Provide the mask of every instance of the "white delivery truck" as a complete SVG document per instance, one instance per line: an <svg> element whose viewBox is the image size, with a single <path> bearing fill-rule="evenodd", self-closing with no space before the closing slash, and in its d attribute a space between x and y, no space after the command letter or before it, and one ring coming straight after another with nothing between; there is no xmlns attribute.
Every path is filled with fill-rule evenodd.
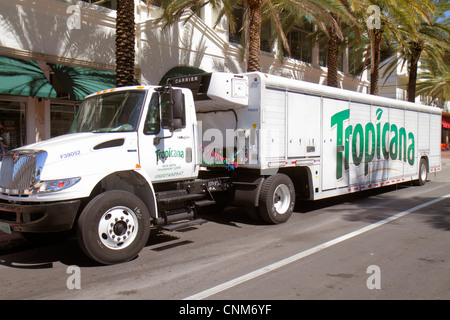
<svg viewBox="0 0 450 320"><path fill-rule="evenodd" d="M0 173L0 229L4 232L20 232L29 239L71 230L76 232L80 246L91 259L106 264L118 263L134 258L145 245L152 227L174 230L205 222L197 217L197 209L205 204L224 203L245 207L250 214L269 223L283 223L291 216L296 198L314 200L409 181L425 184L428 172L440 171L440 133L441 111L435 108L368 95L260 73L210 73L170 79L167 86L142 86L115 88L91 94L83 101L69 134L12 150L3 157Z"/></svg>

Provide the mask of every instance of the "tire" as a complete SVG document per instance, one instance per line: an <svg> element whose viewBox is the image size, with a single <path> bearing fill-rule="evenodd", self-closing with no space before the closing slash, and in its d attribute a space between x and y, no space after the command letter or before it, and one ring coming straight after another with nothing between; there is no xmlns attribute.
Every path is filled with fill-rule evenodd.
<svg viewBox="0 0 450 320"><path fill-rule="evenodd" d="M259 214L263 221L270 224L277 224L286 222L290 217L292 215L295 203L295 188L290 178L284 174L276 174L264 180L259 197Z"/></svg>
<svg viewBox="0 0 450 320"><path fill-rule="evenodd" d="M146 244L150 233L150 216L148 210L143 202L135 195L125 191L114 190L107 191L97 196L89 202L80 215L77 225L77 233L78 243L87 256L93 260L102 264L113 264L128 261L136 257Z"/></svg>
<svg viewBox="0 0 450 320"><path fill-rule="evenodd" d="M426 159L422 158L419 163L419 178L416 182L416 185L422 186L425 185L428 177L428 165Z"/></svg>

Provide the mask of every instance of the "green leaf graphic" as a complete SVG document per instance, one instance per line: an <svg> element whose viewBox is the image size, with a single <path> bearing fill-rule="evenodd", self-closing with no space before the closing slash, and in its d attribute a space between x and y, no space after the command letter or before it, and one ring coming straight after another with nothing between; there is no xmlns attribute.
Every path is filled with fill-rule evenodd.
<svg viewBox="0 0 450 320"><path fill-rule="evenodd" d="M382 116L383 111L380 107L376 112L376 116L377 120L380 120Z"/></svg>

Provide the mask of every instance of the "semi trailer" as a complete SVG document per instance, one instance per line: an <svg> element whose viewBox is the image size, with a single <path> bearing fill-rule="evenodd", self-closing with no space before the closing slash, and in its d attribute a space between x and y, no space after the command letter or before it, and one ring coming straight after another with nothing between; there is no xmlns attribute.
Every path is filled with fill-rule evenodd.
<svg viewBox="0 0 450 320"><path fill-rule="evenodd" d="M440 171L440 133L441 111L437 108L329 87L257 72L238 74L214 72L169 79L165 86L138 86L114 88L94 93L84 99L68 134L12 150L5 154L0 169L0 230L7 233L20 232L25 238L35 240L69 231L75 232L80 246L91 259L103 264L112 264L127 261L137 256L146 244L151 228L178 230L204 223L197 213L202 209L217 210L225 205L239 206L253 218L272 224L285 223L292 215L296 199L315 200L411 181L419 185L425 184L428 173Z"/></svg>

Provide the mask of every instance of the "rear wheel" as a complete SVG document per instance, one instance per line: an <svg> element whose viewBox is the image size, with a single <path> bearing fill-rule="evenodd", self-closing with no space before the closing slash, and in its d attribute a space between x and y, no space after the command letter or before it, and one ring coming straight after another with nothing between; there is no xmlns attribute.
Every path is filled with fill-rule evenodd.
<svg viewBox="0 0 450 320"><path fill-rule="evenodd" d="M136 257L145 245L148 239L150 231L150 217L147 209L144 203L135 195L128 192L117 190L102 193L91 200L82 212L78 221L77 235L80 246L87 255L92 259L103 264L112 264L127 261Z"/></svg>
<svg viewBox="0 0 450 320"><path fill-rule="evenodd" d="M421 186L425 184L427 180L428 174L428 167L426 159L422 158L420 161L419 166L419 178L416 182L416 184Z"/></svg>
<svg viewBox="0 0 450 320"><path fill-rule="evenodd" d="M295 191L294 186L290 178L284 174L276 174L264 180L259 197L259 215L266 223L276 224L286 222L290 217L292 215L295 203Z"/></svg>

